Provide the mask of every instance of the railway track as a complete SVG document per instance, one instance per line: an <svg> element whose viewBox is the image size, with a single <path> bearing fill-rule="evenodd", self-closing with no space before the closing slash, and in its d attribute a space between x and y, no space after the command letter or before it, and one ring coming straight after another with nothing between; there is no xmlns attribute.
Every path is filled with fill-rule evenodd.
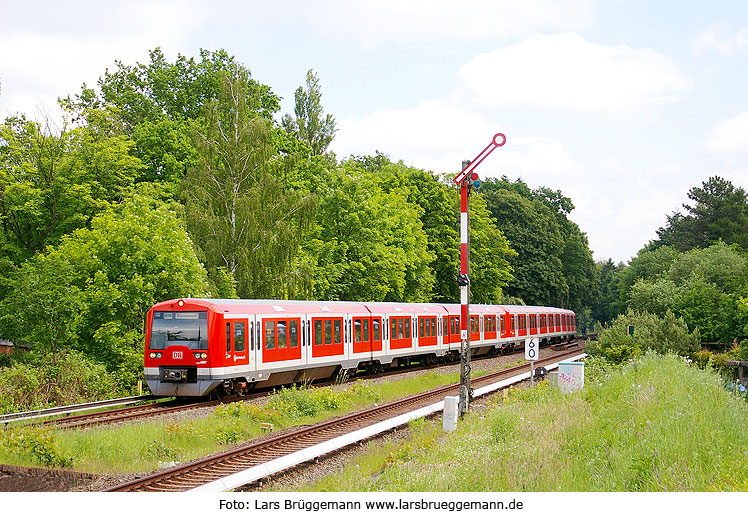
<svg viewBox="0 0 748 519"><path fill-rule="evenodd" d="M373 408L332 419L294 431L284 433L177 467L163 471L107 489L106 491L186 491L250 468L297 452L301 450L341 436L442 400L459 388L459 384L453 384ZM470 384L477 389L529 369L529 363L506 369L496 373L474 378ZM584 347L566 350L535 363L537 367L545 366L582 352Z"/></svg>
<svg viewBox="0 0 748 519"><path fill-rule="evenodd" d="M52 416L69 415L72 413L89 411L95 409L122 406L160 399L159 397L150 395L140 396L126 397L108 400L76 404L52 408L21 412L3 415L0 415L0 424L8 424L13 422L22 421Z"/></svg>

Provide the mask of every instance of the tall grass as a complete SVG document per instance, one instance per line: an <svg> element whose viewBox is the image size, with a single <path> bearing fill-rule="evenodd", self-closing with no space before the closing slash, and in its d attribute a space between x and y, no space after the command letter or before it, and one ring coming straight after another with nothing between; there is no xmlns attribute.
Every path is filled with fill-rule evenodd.
<svg viewBox="0 0 748 519"><path fill-rule="evenodd" d="M692 367L680 357L650 353L616 371L592 369L594 378L578 393L565 395L543 383L532 389L511 391L506 399L495 398L485 413L472 412L451 435L442 434L440 423L416 422L410 441L374 447L343 471L308 487L282 490L395 491L698 491L748 490L748 406L744 398L727 390L718 374Z"/></svg>

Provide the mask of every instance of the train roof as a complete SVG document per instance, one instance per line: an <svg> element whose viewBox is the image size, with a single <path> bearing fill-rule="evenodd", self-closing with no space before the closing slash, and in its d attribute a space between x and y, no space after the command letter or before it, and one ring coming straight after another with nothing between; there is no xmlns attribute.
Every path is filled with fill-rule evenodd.
<svg viewBox="0 0 748 519"><path fill-rule="evenodd" d="M333 312L353 314L375 312L393 314L402 313L427 314L460 314L460 304L385 302L318 301L287 300L225 299L201 298L180 298L159 303L153 307L163 308L167 306L172 307L182 301L186 307L195 305L209 307L220 313L257 313L262 314L285 313L308 313ZM502 313L506 312L515 313L558 313L573 314L572 310L542 306L499 305L471 304L472 313Z"/></svg>

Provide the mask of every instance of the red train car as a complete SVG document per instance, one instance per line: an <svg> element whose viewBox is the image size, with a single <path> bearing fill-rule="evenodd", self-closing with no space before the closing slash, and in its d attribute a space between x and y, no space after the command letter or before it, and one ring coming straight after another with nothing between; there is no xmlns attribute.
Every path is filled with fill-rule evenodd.
<svg viewBox="0 0 748 519"><path fill-rule="evenodd" d="M155 304L147 314L144 375L152 393L161 396L201 396L216 392L225 394L240 393L252 387L264 387L330 377L342 370L377 372L388 366L406 365L414 361L433 363L441 358L458 355L460 344L459 318L461 306L424 303L278 301L272 300L178 299ZM528 335L538 336L543 343L569 339L577 332L574 312L556 308L497 305L471 305L470 340L473 354L495 352L515 346Z"/></svg>

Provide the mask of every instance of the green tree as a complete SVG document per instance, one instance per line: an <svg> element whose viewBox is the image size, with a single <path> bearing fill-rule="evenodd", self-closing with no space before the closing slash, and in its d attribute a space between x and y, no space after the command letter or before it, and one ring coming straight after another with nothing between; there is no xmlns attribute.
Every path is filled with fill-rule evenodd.
<svg viewBox="0 0 748 519"><path fill-rule="evenodd" d="M300 87L295 91L295 118L287 114L282 119L282 125L284 129L295 136L310 147L312 154L321 155L325 153L336 132L334 116L327 114L325 116L321 101L322 94L319 79L312 69L307 72L306 81L306 88Z"/></svg>
<svg viewBox="0 0 748 519"><path fill-rule="evenodd" d="M745 337L744 320L738 310L740 298L748 293L748 259L736 245L729 246L719 241L710 247L679 253L670 247L665 246L652 250L643 250L624 271L621 295L627 305L634 310L654 313L663 316L668 310L683 318L691 329L698 328L704 341L730 343L735 338ZM627 285L634 276L638 276L631 286Z"/></svg>
<svg viewBox="0 0 748 519"><path fill-rule="evenodd" d="M312 266L314 285L313 298L336 300L354 300L429 301L435 277L429 267L433 257L427 246L428 239L421 225L422 208L407 201L408 191L397 188L384 190L377 176L360 168L356 162L348 161L334 171L318 191L320 202L318 217L314 227L304 245L305 255Z"/></svg>
<svg viewBox="0 0 748 519"><path fill-rule="evenodd" d="M201 49L199 58L178 55L174 62L169 62L159 47L149 53L149 63L130 65L115 60L115 70L108 70L98 80L99 92L84 85L79 94L65 99L62 103L81 120L88 120L87 113L92 109L111 107L118 109L127 132L135 142L134 154L145 166L137 180L144 181L179 182L198 160L191 136L207 104L218 99L223 87L223 78L243 66L224 50L212 51ZM269 87L256 81L247 72L243 91L254 114L269 121L280 108L280 98L273 93Z"/></svg>
<svg viewBox="0 0 748 519"><path fill-rule="evenodd" d="M298 247L314 216L316 205L316 197L283 187L283 180L294 165L293 158L278 153L273 143L273 130L270 122L257 114L263 99L250 96L248 71L240 67L224 77L223 87L216 100L209 102L203 112L203 122L193 136L199 159L197 165L189 172L182 185L183 196L186 200L187 221L190 232L205 255L207 268L214 269L222 266L236 283L236 293L242 297L289 297L306 278L296 267Z"/></svg>
<svg viewBox="0 0 748 519"><path fill-rule="evenodd" d="M62 236L88 224L93 216L106 207L108 203L119 200L132 189L134 179L142 167L138 159L129 155L134 143L116 128L116 115L104 110L90 110L89 117L97 122L96 126L82 126L69 130L65 127L55 131L47 121L44 126L21 117L10 117L0 127L0 221L6 253L17 263L58 242Z"/></svg>
<svg viewBox="0 0 748 519"><path fill-rule="evenodd" d="M688 198L693 201L693 205L683 204L686 214L679 212L667 217L667 225L657 231L659 238L657 245L669 245L681 251L686 251L695 248L704 248L720 240L728 244L737 244L744 249L748 249L748 197L744 189L734 187L732 183L718 176L714 176L703 182L701 187L695 187L688 191Z"/></svg>
<svg viewBox="0 0 748 519"><path fill-rule="evenodd" d="M684 320L668 310L662 317L646 312L637 312L629 309L625 314L617 316L609 325L599 331L597 340L589 342L587 346L587 351L593 354L599 354L614 362L622 362L633 356L641 354L649 350L659 353L673 352L684 355L699 351L699 330L690 330ZM633 335L629 334L629 326L633 326Z"/></svg>
<svg viewBox="0 0 748 519"><path fill-rule="evenodd" d="M616 264L610 259L597 261L595 266L596 270L594 277L595 288L593 292L594 300L590 306L592 322L608 323L611 320L618 314L619 282L620 271L626 266L622 263Z"/></svg>
<svg viewBox="0 0 748 519"><path fill-rule="evenodd" d="M563 263L560 256L564 244L558 222L549 208L538 200L530 200L518 194L516 190L492 189L491 182L487 181L481 185L481 195L486 201L487 206L498 227L507 238L510 245L518 254L511 262L514 278L504 290L508 295L521 298L526 304L538 305L561 306L568 298L569 288L563 274ZM483 186L487 184L488 188L484 191Z"/></svg>
<svg viewBox="0 0 748 519"><path fill-rule="evenodd" d="M109 370L118 372L124 387L131 387L142 370L143 325L146 312L156 302L177 297L209 295L205 271L197 259L196 252L173 207L157 199L157 193L146 185L141 185L142 194L137 194L114 206L92 220L90 228L80 228L20 268L12 278L10 294L3 302L0 334L12 333L22 341L35 343L39 348L73 348L106 365Z"/></svg>

